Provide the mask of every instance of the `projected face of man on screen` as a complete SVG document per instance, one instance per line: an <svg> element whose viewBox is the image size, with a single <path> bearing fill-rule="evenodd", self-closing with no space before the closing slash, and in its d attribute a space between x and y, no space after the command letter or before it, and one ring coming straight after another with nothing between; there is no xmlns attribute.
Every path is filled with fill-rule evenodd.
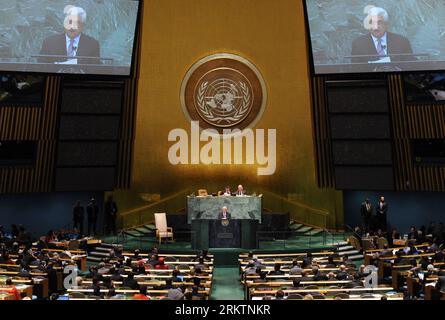
<svg viewBox="0 0 445 320"><path fill-rule="evenodd" d="M64 8L64 13L65 17L63 21L64 32L59 34L52 35L44 39L40 53L42 56L37 60L42 63L48 63L72 65L76 64L81 65L98 65L102 64L101 57L100 45L99 41L83 32L87 16L86 11L82 8L69 5ZM66 69L61 68L62 71Z"/></svg>
<svg viewBox="0 0 445 320"><path fill-rule="evenodd" d="M363 9L366 16L363 22L364 26L368 33L356 38L352 41L351 56L351 62L355 64L359 64L389 63L407 61L414 61L415 57L409 55L413 53L410 41L409 39L401 35L389 31L389 16L387 12L384 8L372 6L367 6ZM368 68L369 71L378 70L378 67L374 67Z"/></svg>
<svg viewBox="0 0 445 320"><path fill-rule="evenodd" d="M378 38L382 38L386 33L388 29L389 25L388 20L389 20L388 13L383 8L373 7L366 7L364 12L368 14L364 21L364 26L374 37Z"/></svg>
<svg viewBox="0 0 445 320"><path fill-rule="evenodd" d="M86 20L86 13L83 8L77 7L71 5L67 5L64 10L65 15L64 24L65 32L69 38L73 39L81 34Z"/></svg>

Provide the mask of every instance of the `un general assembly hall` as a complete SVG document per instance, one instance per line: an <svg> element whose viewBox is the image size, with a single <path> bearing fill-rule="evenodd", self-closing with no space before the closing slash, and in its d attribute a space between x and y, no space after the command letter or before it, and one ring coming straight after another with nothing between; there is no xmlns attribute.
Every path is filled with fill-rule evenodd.
<svg viewBox="0 0 445 320"><path fill-rule="evenodd" d="M445 300L445 34L443 24L445 1L438 0L109 0L0 0L0 301L19 310L22 299L46 304L46 311L62 303L65 308L94 303L94 307L131 305L185 318L237 316L272 317L294 305L327 304L347 310L349 304L409 306L415 299L419 309L430 300Z"/></svg>

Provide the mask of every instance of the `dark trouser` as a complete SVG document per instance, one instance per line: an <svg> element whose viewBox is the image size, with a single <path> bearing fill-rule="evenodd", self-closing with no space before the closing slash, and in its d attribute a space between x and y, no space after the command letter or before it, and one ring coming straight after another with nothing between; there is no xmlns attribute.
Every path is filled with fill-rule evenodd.
<svg viewBox="0 0 445 320"><path fill-rule="evenodd" d="M96 235L96 229L97 219L89 219L88 222L88 235Z"/></svg>
<svg viewBox="0 0 445 320"><path fill-rule="evenodd" d="M365 233L369 232L370 228L371 217L365 217L367 216L363 217L362 216L363 226L363 230Z"/></svg>
<svg viewBox="0 0 445 320"><path fill-rule="evenodd" d="M116 235L116 216L114 215L108 215L106 219L106 232L108 236L111 233L115 235Z"/></svg>
<svg viewBox="0 0 445 320"><path fill-rule="evenodd" d="M84 230L83 229L84 225L83 227L83 220L79 220L75 219L74 222L74 228L78 230L80 235L82 235Z"/></svg>
<svg viewBox="0 0 445 320"><path fill-rule="evenodd" d="M386 215L379 215L378 218L378 229L379 227L382 231L386 231L387 227L387 222Z"/></svg>

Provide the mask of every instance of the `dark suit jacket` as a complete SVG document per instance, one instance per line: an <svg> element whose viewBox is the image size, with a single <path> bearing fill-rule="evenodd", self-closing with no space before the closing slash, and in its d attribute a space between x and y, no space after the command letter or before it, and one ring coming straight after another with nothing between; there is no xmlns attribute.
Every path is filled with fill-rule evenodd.
<svg viewBox="0 0 445 320"><path fill-rule="evenodd" d="M320 273L317 273L315 276L314 274L313 281L324 281L328 279L326 275L322 273L318 272Z"/></svg>
<svg viewBox="0 0 445 320"><path fill-rule="evenodd" d="M87 211L88 221L93 221L97 220L97 219L99 212L99 207L96 203L95 205L89 204L87 207Z"/></svg>
<svg viewBox="0 0 445 320"><path fill-rule="evenodd" d="M110 279L113 281L122 281L125 279L119 274L114 274L112 275L111 275Z"/></svg>
<svg viewBox="0 0 445 320"><path fill-rule="evenodd" d="M135 290L139 289L139 285L137 281L133 279L132 280L126 279L123 282L123 286L128 287L134 290Z"/></svg>
<svg viewBox="0 0 445 320"><path fill-rule="evenodd" d="M113 201L107 201L104 206L104 213L106 217L116 217L118 210L116 203Z"/></svg>
<svg viewBox="0 0 445 320"><path fill-rule="evenodd" d="M223 219L223 214L221 211L218 215L218 219ZM227 219L231 219L231 214L228 212L226 213Z"/></svg>
<svg viewBox="0 0 445 320"><path fill-rule="evenodd" d="M83 206L75 206L73 209L73 220L76 221L83 221L84 217L84 215L85 211Z"/></svg>
<svg viewBox="0 0 445 320"><path fill-rule="evenodd" d="M371 218L373 210L373 206L370 202L369 205L369 212L366 207L366 202L363 202L361 205L361 214L362 218L367 218L367 219Z"/></svg>
<svg viewBox="0 0 445 320"><path fill-rule="evenodd" d="M366 63L369 61L374 61L379 60L378 54L372 38L371 34L367 34L360 37L354 40L352 44L352 51L351 56L356 56L367 55L371 57L356 57L351 59L351 63ZM387 32L387 51L388 55L395 54L409 54L413 53L410 41L406 38L400 35L389 32ZM404 61L414 61L416 57L408 55L409 56L391 56L391 62Z"/></svg>
<svg viewBox="0 0 445 320"><path fill-rule="evenodd" d="M43 41L42 47L40 53L42 55L56 55L67 56L66 41L66 37L65 33L62 34L54 35L47 38ZM98 41L91 37L83 33L82 33L80 37L76 56L93 57L100 58L100 46ZM44 58L42 57L37 60L43 63L47 63L62 62L67 60L67 58ZM77 64L101 64L100 59L79 59Z"/></svg>
<svg viewBox="0 0 445 320"><path fill-rule="evenodd" d="M280 270L276 271L274 270L272 271L271 271L267 274L270 275L284 275L285 273L284 271Z"/></svg>
<svg viewBox="0 0 445 320"><path fill-rule="evenodd" d="M376 214L377 216L382 218L386 218L386 215L388 210L388 206L386 202L383 203L382 208L380 208L380 201L379 201L376 206Z"/></svg>

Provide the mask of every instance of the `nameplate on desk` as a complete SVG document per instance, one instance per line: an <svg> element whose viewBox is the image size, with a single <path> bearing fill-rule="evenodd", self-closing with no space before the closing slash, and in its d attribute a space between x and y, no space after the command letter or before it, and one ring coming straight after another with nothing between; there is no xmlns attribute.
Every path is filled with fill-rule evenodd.
<svg viewBox="0 0 445 320"><path fill-rule="evenodd" d="M233 233L217 233L217 238L220 239L233 239Z"/></svg>

